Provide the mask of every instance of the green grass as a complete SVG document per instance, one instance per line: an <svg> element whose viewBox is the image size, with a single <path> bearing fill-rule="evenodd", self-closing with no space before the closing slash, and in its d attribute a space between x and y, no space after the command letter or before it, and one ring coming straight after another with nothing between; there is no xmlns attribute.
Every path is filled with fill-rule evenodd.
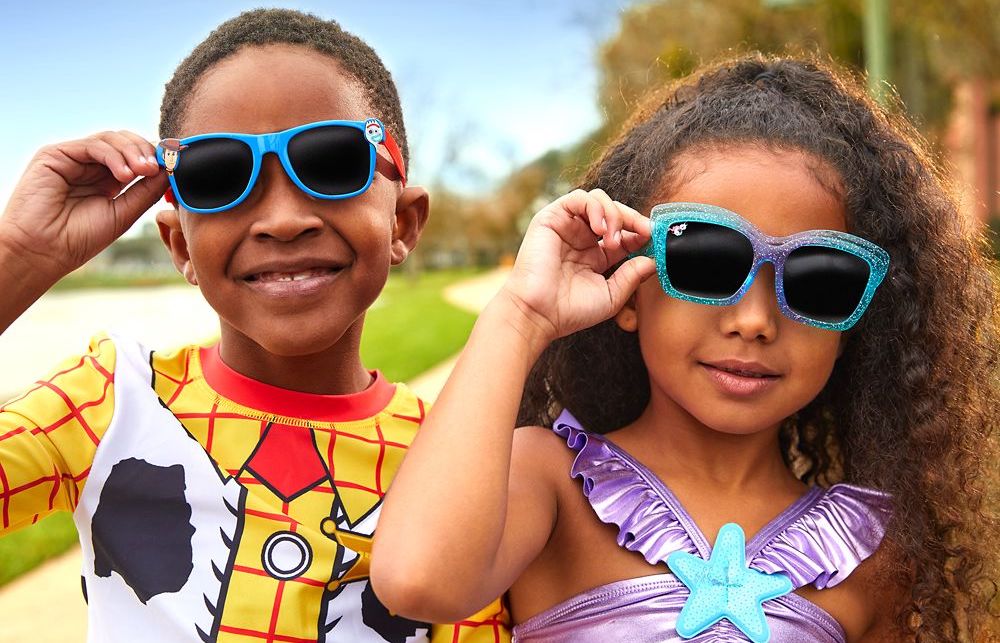
<svg viewBox="0 0 1000 643"><path fill-rule="evenodd" d="M393 275L376 304L367 315L361 348L362 359L368 368L378 368L390 381L405 381L425 371L460 350L467 340L476 316L447 304L442 296L443 289L451 283L473 275L474 271L449 271L423 274L415 278L402 274Z"/></svg>
<svg viewBox="0 0 1000 643"><path fill-rule="evenodd" d="M123 288L186 284L187 283L180 274L173 272L165 272L144 274L118 275L96 272L81 272L68 274L55 284L50 290L55 291L63 291L98 288Z"/></svg>
<svg viewBox="0 0 1000 643"><path fill-rule="evenodd" d="M67 551L77 540L77 533L71 516L67 513L57 513L46 518L35 525L13 533L0 539L0 587L21 574L32 569L47 559Z"/></svg>
<svg viewBox="0 0 1000 643"><path fill-rule="evenodd" d="M447 304L442 297L442 290L450 284L473 275L474 271L446 271L412 276L397 272L393 274L377 303L367 315L361 350L364 362L370 368L379 368L390 381L407 380L456 353L465 343L476 316ZM34 525L0 539L0 586L44 561L69 549L78 538L70 514L60 513L51 516Z"/></svg>

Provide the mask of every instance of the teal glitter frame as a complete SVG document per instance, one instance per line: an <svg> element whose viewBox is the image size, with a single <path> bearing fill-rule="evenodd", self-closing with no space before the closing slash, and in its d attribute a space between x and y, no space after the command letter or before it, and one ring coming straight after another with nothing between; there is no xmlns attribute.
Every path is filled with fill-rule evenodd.
<svg viewBox="0 0 1000 643"><path fill-rule="evenodd" d="M654 206L650 214L652 233L651 241L636 254L652 258L656 261L658 277L664 292L672 297L691 302L712 305L732 305L739 301L748 290L761 266L766 262L773 263L775 271L775 284L779 309L787 318L819 328L845 332L857 323L867 308L887 272L890 260L888 253L874 243L846 232L827 230L808 230L784 237L770 237L737 214L723 208L699 203L668 203ZM738 291L731 296L723 299L707 298L684 294L676 290L670 282L666 267L666 242L671 227L686 222L699 222L725 226L743 234L752 244L754 255L752 267ZM791 309L785 298L783 276L785 260L791 252L805 246L828 247L855 255L869 265L869 278L862 296L853 313L843 321L834 323L803 316Z"/></svg>

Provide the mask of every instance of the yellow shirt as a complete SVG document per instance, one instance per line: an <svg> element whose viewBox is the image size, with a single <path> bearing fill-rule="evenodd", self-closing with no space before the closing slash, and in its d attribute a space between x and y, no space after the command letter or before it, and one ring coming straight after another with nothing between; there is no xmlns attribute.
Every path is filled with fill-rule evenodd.
<svg viewBox="0 0 1000 643"><path fill-rule="evenodd" d="M85 589L89 598L90 640L132 640L281 641L383 641L508 642L507 616L498 601L461 623L431 626L388 614L367 583L370 546L383 496L423 418L427 406L403 385L389 383L376 372L371 387L355 395L321 396L279 389L245 377L223 365L215 347L188 346L169 353L149 352L130 340L97 336L84 356L68 360L54 375L0 408L0 535L29 524L55 510L73 511L83 547Z"/></svg>

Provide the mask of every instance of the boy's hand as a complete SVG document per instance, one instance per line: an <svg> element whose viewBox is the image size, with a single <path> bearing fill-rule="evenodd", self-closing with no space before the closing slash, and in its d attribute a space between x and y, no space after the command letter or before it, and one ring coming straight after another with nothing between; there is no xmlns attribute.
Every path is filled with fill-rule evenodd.
<svg viewBox="0 0 1000 643"><path fill-rule="evenodd" d="M123 131L102 133L83 139L46 146L35 155L15 189L0 221L0 249L17 254L54 281L84 264L120 236L150 207L164 194L167 186L166 174L157 165L154 145L134 133ZM123 188L139 176L145 176L123 193Z"/></svg>
<svg viewBox="0 0 1000 643"><path fill-rule="evenodd" d="M529 225L510 276L501 293L524 313L532 326L540 331L543 340L550 341L601 322L617 313L642 281L655 272L655 262L647 257L637 257L626 260L607 280L602 274L612 266L640 248L650 239L649 219L624 204L614 201L601 189L589 191L577 190L556 200L537 213Z"/></svg>

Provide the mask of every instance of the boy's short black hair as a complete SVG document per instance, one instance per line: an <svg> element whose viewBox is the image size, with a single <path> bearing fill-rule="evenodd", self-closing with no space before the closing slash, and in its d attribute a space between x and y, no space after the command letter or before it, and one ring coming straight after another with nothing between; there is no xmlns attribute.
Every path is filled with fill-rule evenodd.
<svg viewBox="0 0 1000 643"><path fill-rule="evenodd" d="M221 24L182 61L167 84L161 107L159 134L162 139L179 135L179 125L196 82L213 65L235 53L242 47L269 44L298 44L330 56L340 62L344 70L357 79L377 117L383 121L399 145L405 162L409 162L408 147L400 102L396 86L390 74L375 51L361 39L345 30L334 20L324 20L314 15L290 9L254 9Z"/></svg>

